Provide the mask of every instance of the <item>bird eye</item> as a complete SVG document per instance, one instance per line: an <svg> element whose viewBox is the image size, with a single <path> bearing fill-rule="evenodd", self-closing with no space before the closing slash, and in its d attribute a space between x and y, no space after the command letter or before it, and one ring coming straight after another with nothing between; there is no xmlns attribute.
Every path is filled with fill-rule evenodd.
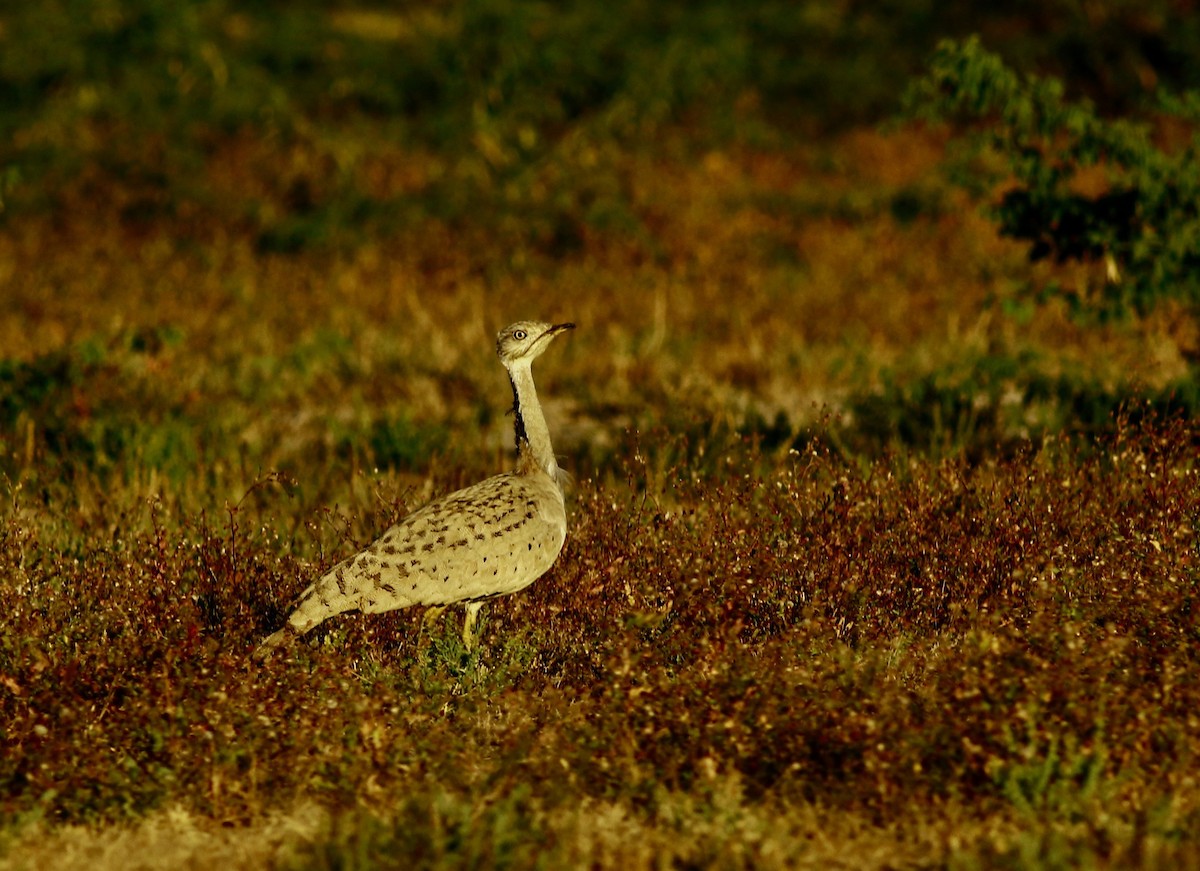
<svg viewBox="0 0 1200 871"><path fill-rule="evenodd" d="M518 329L514 331L513 336L516 340L521 340L525 339L527 335L526 331Z"/></svg>

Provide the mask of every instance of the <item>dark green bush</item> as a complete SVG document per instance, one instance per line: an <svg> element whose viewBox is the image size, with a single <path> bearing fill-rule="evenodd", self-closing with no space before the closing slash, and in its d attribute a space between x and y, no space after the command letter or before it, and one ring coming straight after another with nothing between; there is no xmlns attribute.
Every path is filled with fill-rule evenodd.
<svg viewBox="0 0 1200 871"><path fill-rule="evenodd" d="M1102 118L1088 100L1068 101L1060 80L1019 75L973 38L964 42L943 42L933 57L928 73L912 85L905 99L911 117L937 122L950 122L964 132L971 156L986 152L993 162L974 161L971 174L959 182L985 197L1001 186L1004 192L989 207L1003 234L1028 243L1030 258L1098 263L1088 288L1050 289L1078 304L1115 312L1129 307L1144 312L1163 299L1178 299L1195 306L1200 300L1200 138L1194 136L1186 146L1159 145L1149 122ZM1162 100L1160 110L1194 123L1200 116L1200 95L1191 92L1182 98ZM1108 176L1104 190L1094 193L1083 190L1084 174L1097 167Z"/></svg>

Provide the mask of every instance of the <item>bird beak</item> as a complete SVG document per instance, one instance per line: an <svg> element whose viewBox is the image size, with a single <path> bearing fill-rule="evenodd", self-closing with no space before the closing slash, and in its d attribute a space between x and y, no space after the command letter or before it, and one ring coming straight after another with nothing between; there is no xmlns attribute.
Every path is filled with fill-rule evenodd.
<svg viewBox="0 0 1200 871"><path fill-rule="evenodd" d="M552 335L562 331L573 329L577 326L572 322L570 322L552 325L547 331L547 334Z"/></svg>

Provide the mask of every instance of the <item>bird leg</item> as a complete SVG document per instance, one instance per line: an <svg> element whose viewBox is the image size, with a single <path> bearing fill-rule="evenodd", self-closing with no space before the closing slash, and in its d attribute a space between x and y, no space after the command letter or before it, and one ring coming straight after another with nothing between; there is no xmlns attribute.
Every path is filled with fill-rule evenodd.
<svg viewBox="0 0 1200 871"><path fill-rule="evenodd" d="M473 649L477 641L475 634L475 629L477 622L478 614L484 603L481 601L469 602L465 604L465 613L462 637L465 647L469 652Z"/></svg>
<svg viewBox="0 0 1200 871"><path fill-rule="evenodd" d="M444 605L431 605L426 609L422 618L422 622L427 631L432 632L433 625L444 612L448 606Z"/></svg>

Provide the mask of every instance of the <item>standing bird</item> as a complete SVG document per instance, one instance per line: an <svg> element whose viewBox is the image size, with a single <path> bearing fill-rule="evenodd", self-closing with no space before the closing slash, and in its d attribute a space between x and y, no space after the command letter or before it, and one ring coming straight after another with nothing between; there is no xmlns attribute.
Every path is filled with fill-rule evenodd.
<svg viewBox="0 0 1200 871"><path fill-rule="evenodd" d="M498 475L434 501L401 520L365 550L340 562L303 592L285 627L266 638L254 654L259 659L281 644L302 635L330 617L352 610L373 614L416 605L443 607L458 603L465 604L464 641L470 648L478 612L487 598L520 591L549 570L562 549L566 533L566 516L559 471L532 377L531 365L557 335L576 325L521 321L499 331L496 351L508 374L514 397L513 413L518 457L516 470Z"/></svg>

